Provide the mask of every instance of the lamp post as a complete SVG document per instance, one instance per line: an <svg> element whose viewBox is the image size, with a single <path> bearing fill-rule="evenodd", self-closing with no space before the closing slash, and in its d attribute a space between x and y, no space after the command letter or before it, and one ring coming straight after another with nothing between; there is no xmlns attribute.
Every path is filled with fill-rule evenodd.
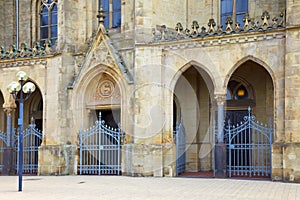
<svg viewBox="0 0 300 200"><path fill-rule="evenodd" d="M27 78L27 74L23 71L19 71L17 74L18 82L14 81L10 83L7 87L8 92L12 94L14 99L19 102L19 113L18 124L19 128L18 149L18 155L19 153L18 162L18 170L19 180L18 191L22 191L22 181L23 161L23 105L24 101L28 99L30 95L35 89L35 85L31 82L26 82ZM19 92L19 96L17 95Z"/></svg>

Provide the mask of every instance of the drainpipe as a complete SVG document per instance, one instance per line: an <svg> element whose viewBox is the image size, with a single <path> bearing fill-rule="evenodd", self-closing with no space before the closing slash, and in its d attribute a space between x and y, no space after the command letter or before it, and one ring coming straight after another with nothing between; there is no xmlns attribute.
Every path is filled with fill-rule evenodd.
<svg viewBox="0 0 300 200"><path fill-rule="evenodd" d="M18 50L19 40L19 0L16 0L16 47Z"/></svg>

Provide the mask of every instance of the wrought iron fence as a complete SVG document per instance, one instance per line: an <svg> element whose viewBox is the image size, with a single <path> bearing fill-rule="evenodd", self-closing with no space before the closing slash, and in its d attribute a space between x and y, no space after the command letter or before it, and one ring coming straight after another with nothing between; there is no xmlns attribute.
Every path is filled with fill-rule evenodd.
<svg viewBox="0 0 300 200"><path fill-rule="evenodd" d="M255 116L251 115L251 111L249 107L248 111L248 115L244 117L244 121L242 121L236 125L232 125L229 120L224 130L224 140L227 145L228 158L227 163L228 177L236 176L241 176L258 177L256 176L270 177L272 173L272 136L273 132L272 123L270 125L262 124L255 120Z"/></svg>
<svg viewBox="0 0 300 200"><path fill-rule="evenodd" d="M174 131L173 136L176 143L176 176L178 176L180 174L185 172L186 166L186 135L185 128L182 121L181 122L179 125L177 125L175 130Z"/></svg>
<svg viewBox="0 0 300 200"><path fill-rule="evenodd" d="M2 172L4 163L4 151L7 146L7 134L1 131L0 132L0 172Z"/></svg>
<svg viewBox="0 0 300 200"><path fill-rule="evenodd" d="M32 124L29 124L28 128L24 130L23 135L23 173L28 174L37 174L38 170L38 148L40 145L42 141L42 131L37 129L35 123L30 123ZM15 142L14 149L16 156L15 155L16 163L16 170L18 173L18 159L17 159L19 154L18 149L18 137L19 131L17 131L15 135Z"/></svg>
<svg viewBox="0 0 300 200"><path fill-rule="evenodd" d="M32 124L29 124L28 128L24 130L23 135L23 173L28 174L37 174L38 170L38 148L40 145L42 141L42 131L38 130L35 126L34 122L30 123ZM10 137L7 133L0 131L0 173L4 172L3 171L4 165L4 152L7 147L11 146L12 150L11 159L13 164L12 165L13 169L12 169L8 171L13 171L18 172L18 158L19 154L18 149L18 135L19 133L14 127L11 134L12 135L11 139ZM11 145L10 143L11 140Z"/></svg>

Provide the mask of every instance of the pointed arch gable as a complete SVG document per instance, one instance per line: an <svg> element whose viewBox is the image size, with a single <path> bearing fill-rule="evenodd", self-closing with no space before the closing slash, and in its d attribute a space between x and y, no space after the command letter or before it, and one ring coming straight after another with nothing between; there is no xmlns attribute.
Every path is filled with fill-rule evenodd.
<svg viewBox="0 0 300 200"><path fill-rule="evenodd" d="M125 64L111 43L110 39L109 38L106 34L107 34L105 28L102 23L100 24L96 35L93 39L92 43L89 49L88 50L84 60L80 69L78 77L79 77L86 74L90 69L91 68L96 67L100 65L107 66L117 72L125 79L128 84L132 84L133 82L133 78L130 72ZM81 80L77 79L76 79L73 84L74 85L75 85Z"/></svg>

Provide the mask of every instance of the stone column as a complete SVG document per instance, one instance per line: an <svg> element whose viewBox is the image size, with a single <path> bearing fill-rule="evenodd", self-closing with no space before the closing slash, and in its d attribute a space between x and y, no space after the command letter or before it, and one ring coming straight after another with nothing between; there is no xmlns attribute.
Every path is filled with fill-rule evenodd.
<svg viewBox="0 0 300 200"><path fill-rule="evenodd" d="M3 169L2 173L3 175L7 175L14 174L14 167L13 156L13 152L12 127L12 113L14 112L14 108L5 108L4 111L6 112L7 118L7 125L6 129L7 139L7 145L4 149L3 160Z"/></svg>
<svg viewBox="0 0 300 200"><path fill-rule="evenodd" d="M275 152L283 153L282 161L283 171L283 180L293 182L300 182L300 171L299 166L300 150L300 128L299 124L300 110L300 94L297 90L300 86L299 74L300 72L299 64L300 32L300 20L299 16L300 10L300 1L288 0L286 2L286 28L285 61L285 79L284 88L285 86L285 114L284 112L285 120L284 130L285 132L285 140L283 145L281 149L277 147ZM272 174L273 178L276 179L276 176L280 178L281 175L280 168L275 171L275 168ZM274 157L273 162L276 161ZM274 148L277 146L273 146L273 150Z"/></svg>
<svg viewBox="0 0 300 200"><path fill-rule="evenodd" d="M215 176L218 178L225 178L226 176L226 166L227 156L226 149L226 145L224 142L224 134L223 130L224 126L224 104L226 100L226 95L221 94L219 95L215 95L215 99L217 103L217 140L215 146Z"/></svg>

